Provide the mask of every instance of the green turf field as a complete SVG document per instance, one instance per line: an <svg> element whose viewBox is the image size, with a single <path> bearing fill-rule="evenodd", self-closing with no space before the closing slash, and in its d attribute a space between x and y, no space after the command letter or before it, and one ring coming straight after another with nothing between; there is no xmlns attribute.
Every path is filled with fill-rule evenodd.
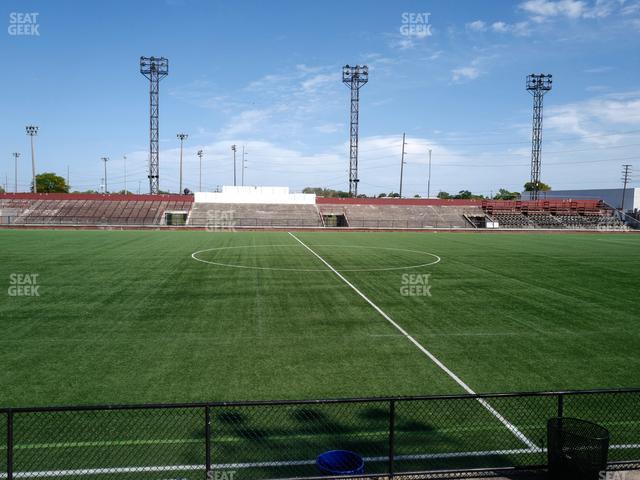
<svg viewBox="0 0 640 480"><path fill-rule="evenodd" d="M2 231L0 273L5 289L0 306L1 349L0 404L5 406L91 403L195 401L460 393L464 390L319 259L286 232ZM640 368L637 293L640 283L640 236L630 235L530 234L480 235L436 233L300 233L295 234L476 392L639 386ZM39 296L9 296L10 274L38 273ZM427 293L402 290L406 274L429 274L430 295L405 296L401 293Z"/></svg>
<svg viewBox="0 0 640 480"><path fill-rule="evenodd" d="M463 384L477 392L640 386L639 336L636 293L640 284L640 237L634 235L385 233L302 233L111 231L0 231L0 275L6 289L0 308L1 345L0 406L243 400L464 393ZM204 461L204 419L202 409L181 410L32 413L15 416L14 468L45 479L63 476L101 478L164 478L177 471L181 478L201 478ZM238 469L245 479L314 475L313 458L322 451L338 447L357 451L369 458L367 472L387 472L389 406L382 401L362 404L216 408L212 412L212 456L219 469ZM487 406L474 400L398 403L396 423L397 471L544 464L545 421L558 411L555 398L492 399ZM599 420L612 430L612 460L630 460L640 458L638 394L566 399L566 414ZM38 296L9 295L17 274L37 274ZM0 416L0 470L6 469L6 417Z"/></svg>

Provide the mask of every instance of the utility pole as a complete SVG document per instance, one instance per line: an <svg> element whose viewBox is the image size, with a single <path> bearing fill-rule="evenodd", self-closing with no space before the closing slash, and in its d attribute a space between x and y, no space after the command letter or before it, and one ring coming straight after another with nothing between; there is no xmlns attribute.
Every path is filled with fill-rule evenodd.
<svg viewBox="0 0 640 480"><path fill-rule="evenodd" d="M179 171L180 169L179 176L179 194L183 194L183 142L187 137L188 139L188 134L183 133L179 133L176 138L180 139L180 154Z"/></svg>
<svg viewBox="0 0 640 480"><path fill-rule="evenodd" d="M362 86L368 82L368 66L364 65L359 65L351 66L347 64L343 67L342 76L342 82L349 87L351 92L350 111L350 154L349 177L349 194L353 197L357 197L359 180L358 175L358 146L359 124L359 91Z"/></svg>
<svg viewBox="0 0 640 480"><path fill-rule="evenodd" d="M14 152L13 154L14 160L14 193L17 193L18 189L18 158L22 155L18 152Z"/></svg>
<svg viewBox="0 0 640 480"><path fill-rule="evenodd" d="M233 185L235 186L237 185L236 176L236 153L237 147L235 144L231 146L231 150L233 151L233 166L234 164L233 170L234 174L233 175Z"/></svg>
<svg viewBox="0 0 640 480"><path fill-rule="evenodd" d="M163 57L155 57L140 57L140 73L149 80L150 88L149 92L150 104L150 136L149 159L149 177L150 194L159 194L159 82L168 75L168 59Z"/></svg>
<svg viewBox="0 0 640 480"><path fill-rule="evenodd" d="M242 162L241 181L241 185L244 186L244 173L246 168L245 164L246 160L245 158L246 154L245 147L243 144L242 149Z"/></svg>
<svg viewBox="0 0 640 480"><path fill-rule="evenodd" d="M532 188L530 200L538 200L541 169L541 153L542 131L543 107L543 97L552 87L552 75L538 74L530 74L526 80L526 88L533 96L533 112L532 135L531 177Z"/></svg>
<svg viewBox="0 0 640 480"><path fill-rule="evenodd" d="M32 192L37 194L36 174L35 159L34 140L34 136L36 136L38 132L38 126L28 125L30 126L26 126L26 133L30 136L31 146L32 171Z"/></svg>
<svg viewBox="0 0 640 480"><path fill-rule="evenodd" d="M141 191L141 182L139 179L138 183L138 187L137 194L140 195Z"/></svg>
<svg viewBox="0 0 640 480"><path fill-rule="evenodd" d="M402 142L401 164L400 167L400 178L399 195L401 199L402 197L403 185L403 169L405 162L404 157L405 159L405 144L406 146L405 137L405 133L403 133Z"/></svg>
<svg viewBox="0 0 640 480"><path fill-rule="evenodd" d="M126 165L127 157L125 154L123 157L124 177L124 191L125 195L128 193L127 188L127 170Z"/></svg>
<svg viewBox="0 0 640 480"><path fill-rule="evenodd" d="M68 164L67 167L67 171L66 182L68 190L70 190L70 169Z"/></svg>
<svg viewBox="0 0 640 480"><path fill-rule="evenodd" d="M428 173L427 192L427 198L430 198L430 194L431 176L431 169L432 161L431 163L432 157L432 151L430 148L428 151L429 155L428 164Z"/></svg>
<svg viewBox="0 0 640 480"><path fill-rule="evenodd" d="M628 164L624 164L623 167L623 179L622 177L623 183L623 189L621 205L621 211L624 215L624 209L626 192L628 183L630 179L632 165Z"/></svg>
<svg viewBox="0 0 640 480"><path fill-rule="evenodd" d="M104 163L104 192L105 194L108 193L107 178L107 165L108 157L101 157L101 159Z"/></svg>
<svg viewBox="0 0 640 480"><path fill-rule="evenodd" d="M202 162L203 150L201 149L197 151L197 155L199 158L199 189L198 191L202 192Z"/></svg>

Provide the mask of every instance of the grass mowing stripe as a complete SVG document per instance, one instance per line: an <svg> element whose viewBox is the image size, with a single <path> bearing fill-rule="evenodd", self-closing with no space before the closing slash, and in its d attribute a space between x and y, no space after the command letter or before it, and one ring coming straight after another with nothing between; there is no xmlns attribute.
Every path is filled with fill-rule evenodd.
<svg viewBox="0 0 640 480"><path fill-rule="evenodd" d="M313 250L292 233L287 232L305 248L321 261L344 282L371 306L386 320L426 355L440 368L465 390L472 395L477 394L468 385L429 351L416 340L372 301L350 282L322 257ZM484 399L478 398L478 402L505 426L510 431L531 450L536 452L540 450L538 446L529 439L514 425L495 409Z"/></svg>
<svg viewBox="0 0 640 480"><path fill-rule="evenodd" d="M65 442L34 444L20 444L14 445L14 450L52 449L57 448L80 448L114 446L145 445L197 444L204 443L204 439L158 439L144 440L123 440L84 442ZM272 440L309 439L328 436L334 436L334 432L315 432L311 434L279 435L275 435L268 437ZM479 432L497 432L502 427L489 427L481 428L475 427L445 428L439 428L438 431L442 433ZM640 426L640 422L634 421L621 421L617 422L607 422L607 426ZM221 436L216 438L216 443L230 443L237 442L239 438L232 436ZM623 449L640 448L640 444L623 444L619 445L611 445L610 448ZM363 434L370 435L388 435L388 430L368 430ZM520 429L534 429L540 426L537 424L520 424ZM0 451L6 451L6 445L0 445Z"/></svg>

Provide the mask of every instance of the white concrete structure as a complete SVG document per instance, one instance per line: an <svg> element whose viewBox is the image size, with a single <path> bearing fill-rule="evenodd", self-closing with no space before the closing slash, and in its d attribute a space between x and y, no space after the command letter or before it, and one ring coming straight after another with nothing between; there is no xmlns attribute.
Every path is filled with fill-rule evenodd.
<svg viewBox="0 0 640 480"><path fill-rule="evenodd" d="M315 204L316 194L291 194L288 187L264 187L242 186L223 186L222 192L196 192L194 198L194 203L214 203L237 204Z"/></svg>

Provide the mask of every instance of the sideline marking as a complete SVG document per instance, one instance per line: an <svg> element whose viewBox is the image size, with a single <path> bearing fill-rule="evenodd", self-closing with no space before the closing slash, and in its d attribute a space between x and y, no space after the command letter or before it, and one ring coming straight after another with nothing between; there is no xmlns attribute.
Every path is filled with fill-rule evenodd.
<svg viewBox="0 0 640 480"><path fill-rule="evenodd" d="M56 477L129 473L164 472L194 471L205 470L205 465L168 465L164 466L113 467L66 470L14 472L13 477L19 478ZM420 454L399 455L394 457L397 461L410 460L441 459L475 457L486 457L504 455L510 455L531 454L531 449L507 449L503 450L476 451L470 452L451 452ZM212 464L212 470L222 470L290 466L312 465L317 462L313 460L271 461L238 463ZM388 462L388 457L384 456L377 457L364 457L365 462ZM639 445L613 445L609 448L619 449L624 448L637 448ZM535 453L546 453L547 448L541 448ZM7 479L7 474L2 472L0 479Z"/></svg>
<svg viewBox="0 0 640 480"><path fill-rule="evenodd" d="M477 393L472 389L434 355L416 340L405 330L365 295L339 272L335 269L323 258L292 233L288 232L298 242L321 261L343 281L371 306L386 320L392 325L404 336L409 340L466 391L470 394L477 395ZM501 414L496 410L484 399L478 398L477 401L532 451L539 452L540 448L523 434L516 426L511 423Z"/></svg>
<svg viewBox="0 0 640 480"><path fill-rule="evenodd" d="M292 247L291 243L282 245L251 245L239 246L219 247L201 250L192 253L191 256L194 260L204 263L215 265L235 268L261 270L282 271L315 272L326 272L330 269L312 269L290 268L266 267L261 267L223 263L200 259L198 254L210 251L217 251L234 249L253 248L284 247ZM432 253L421 251L384 247L348 245L316 245L322 247L359 248L407 252L425 255L435 258L432 262L414 265L399 267L389 267L369 269L345 269L339 271L346 272L362 272L385 271L403 270L419 268L436 264L442 261L440 257Z"/></svg>

